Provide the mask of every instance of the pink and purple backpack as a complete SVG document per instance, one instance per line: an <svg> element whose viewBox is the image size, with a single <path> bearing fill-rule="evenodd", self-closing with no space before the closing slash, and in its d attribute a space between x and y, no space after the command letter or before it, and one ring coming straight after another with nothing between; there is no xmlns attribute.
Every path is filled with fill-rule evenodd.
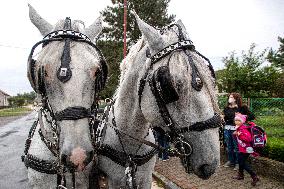
<svg viewBox="0 0 284 189"><path fill-rule="evenodd" d="M249 122L249 126L248 127L250 128L248 128L251 134L252 138L252 146L256 151L261 150L266 146L267 142L267 136L265 130L259 126L258 126L254 123L253 122Z"/></svg>

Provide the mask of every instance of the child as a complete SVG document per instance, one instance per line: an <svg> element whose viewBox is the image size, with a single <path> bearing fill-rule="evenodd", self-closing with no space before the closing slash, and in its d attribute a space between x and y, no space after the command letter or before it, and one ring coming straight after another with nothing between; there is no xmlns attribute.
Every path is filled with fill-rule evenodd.
<svg viewBox="0 0 284 189"><path fill-rule="evenodd" d="M238 146L239 150L238 158L239 157L238 161L239 163L239 171L237 176L232 178L239 180L243 180L244 178L244 170L246 170L251 176L252 180L251 184L253 185L251 186L255 186L259 179L256 174L247 163L246 161L248 158L250 154L255 155L251 144L252 138L251 134L248 129L244 124L246 120L247 116L236 112L235 119L236 130L233 134L237 137Z"/></svg>

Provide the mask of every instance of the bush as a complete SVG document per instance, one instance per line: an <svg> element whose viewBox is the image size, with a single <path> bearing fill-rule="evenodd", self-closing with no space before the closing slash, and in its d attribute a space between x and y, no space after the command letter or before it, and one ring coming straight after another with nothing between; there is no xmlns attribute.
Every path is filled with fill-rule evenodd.
<svg viewBox="0 0 284 189"><path fill-rule="evenodd" d="M279 161L284 162L284 143L281 139L273 137L272 138L268 138L268 143L266 147L265 147L263 151L262 156L266 157Z"/></svg>
<svg viewBox="0 0 284 189"><path fill-rule="evenodd" d="M20 107L28 104L32 104L35 98L36 98L36 94L35 92L31 92L29 93L17 94L17 96L10 97L8 100L10 105L13 107Z"/></svg>

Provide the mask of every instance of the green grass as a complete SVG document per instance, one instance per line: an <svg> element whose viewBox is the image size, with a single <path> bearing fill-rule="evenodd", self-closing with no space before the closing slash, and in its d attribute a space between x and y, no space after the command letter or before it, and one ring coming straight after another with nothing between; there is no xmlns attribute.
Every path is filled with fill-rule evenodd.
<svg viewBox="0 0 284 189"><path fill-rule="evenodd" d="M23 115L31 111L31 109L30 108L22 107L16 107L14 108L10 108L0 109L0 117L4 117L15 116Z"/></svg>
<svg viewBox="0 0 284 189"><path fill-rule="evenodd" d="M283 141L284 143L284 116L260 116L256 119L255 123L260 126L264 128L266 132L268 137L279 138L281 138Z"/></svg>

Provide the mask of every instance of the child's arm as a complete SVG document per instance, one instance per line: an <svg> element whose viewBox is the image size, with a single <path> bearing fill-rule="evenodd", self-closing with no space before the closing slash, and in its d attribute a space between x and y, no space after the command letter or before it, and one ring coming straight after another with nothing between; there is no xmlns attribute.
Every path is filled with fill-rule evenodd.
<svg viewBox="0 0 284 189"><path fill-rule="evenodd" d="M247 142L251 142L252 138L250 133L247 129L243 129L237 132L239 133L237 134L239 139L242 141Z"/></svg>

